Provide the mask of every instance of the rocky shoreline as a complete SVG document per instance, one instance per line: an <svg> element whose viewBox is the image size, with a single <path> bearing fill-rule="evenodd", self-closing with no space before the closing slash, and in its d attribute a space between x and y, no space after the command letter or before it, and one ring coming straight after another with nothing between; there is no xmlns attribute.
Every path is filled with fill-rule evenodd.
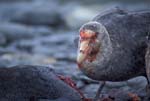
<svg viewBox="0 0 150 101"><path fill-rule="evenodd" d="M81 2L79 0L75 2L76 1L70 0L72 1L64 0L63 1L55 0L0 0L0 22L1 20L0 27L0 67L8 67L18 65L42 65L44 66L53 65L55 70L60 74L64 75L69 76L76 82L78 87L83 91L86 97L94 97L98 86L98 82L90 80L79 71L76 64L76 47L73 42L74 38L78 35L78 28L85 22L89 20L97 14L97 12L116 6L123 6L123 8L127 8L134 10L143 10L148 9L148 4L142 3L138 3L134 6L126 4L124 7L122 2L117 3L115 2L99 4L97 2L92 4ZM142 76L137 78L133 79L126 82L115 82L117 83L107 82L107 83L103 93L107 93L111 90L116 88L125 91L135 92L140 93L145 91L146 80Z"/></svg>

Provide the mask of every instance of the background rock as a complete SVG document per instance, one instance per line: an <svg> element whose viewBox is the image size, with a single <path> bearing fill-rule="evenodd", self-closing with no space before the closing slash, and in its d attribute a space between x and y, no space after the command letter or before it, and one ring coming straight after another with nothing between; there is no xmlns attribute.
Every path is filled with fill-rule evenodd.
<svg viewBox="0 0 150 101"><path fill-rule="evenodd" d="M65 25L65 22L64 22L62 17L59 11L60 8L58 4L55 3L57 2L55 2L49 1L51 2L47 2L35 3L37 2L30 4L27 5L29 6L25 5L24 4L24 9L23 9L18 12L17 11L13 18L11 19L10 20L10 21L17 22L25 24L36 25L45 25L58 26Z"/></svg>
<svg viewBox="0 0 150 101"><path fill-rule="evenodd" d="M0 0L0 2L8 2L6 3L11 2L17 2L20 1L18 2L23 1L33 1L31 0Z"/></svg>
<svg viewBox="0 0 150 101"><path fill-rule="evenodd" d="M0 34L0 45L2 45L6 44L6 39L4 35L2 34Z"/></svg>
<svg viewBox="0 0 150 101"><path fill-rule="evenodd" d="M51 34L51 30L47 28L41 27L34 27L26 26L18 24L12 23L2 23L0 24L0 28L1 38L2 36L4 37L3 40L4 41L10 42L23 39L30 39L36 36L41 36L39 35L43 36L41 35Z"/></svg>

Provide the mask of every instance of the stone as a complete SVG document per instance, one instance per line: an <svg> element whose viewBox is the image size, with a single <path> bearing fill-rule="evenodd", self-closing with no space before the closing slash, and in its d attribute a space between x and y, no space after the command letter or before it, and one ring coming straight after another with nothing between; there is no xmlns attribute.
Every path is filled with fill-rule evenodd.
<svg viewBox="0 0 150 101"><path fill-rule="evenodd" d="M18 2L22 1L20 2L25 1L34 1L32 0L0 0L0 2L5 2L9 3L10 2L11 3L13 2L17 2L20 1Z"/></svg>
<svg viewBox="0 0 150 101"><path fill-rule="evenodd" d="M65 99L73 101L81 101L80 95L75 90L65 83L59 79L57 75L50 67L40 66L23 65L17 66L15 66L7 68L3 67L4 68L0 68L0 99L13 99L18 101L18 99L22 100L23 99L34 99L36 100L44 98L45 99L54 100L58 101L62 99Z"/></svg>
<svg viewBox="0 0 150 101"><path fill-rule="evenodd" d="M146 89L145 88L147 84L147 81L145 77L139 76L141 77L137 77L129 80L127 82L128 87L132 88L132 90L137 92L140 93L145 93Z"/></svg>
<svg viewBox="0 0 150 101"><path fill-rule="evenodd" d="M65 24L65 23L62 16L61 17L61 13L59 11L60 7L58 6L61 6L56 3L58 2L48 1L36 1L26 4L22 5L22 7L20 11L19 9L17 13L16 11L12 18L11 16L11 18L10 21L20 23L31 25L50 25L54 27L55 26L64 26Z"/></svg>
<svg viewBox="0 0 150 101"><path fill-rule="evenodd" d="M0 45L2 45L2 46L6 44L7 43L6 39L4 35L0 33Z"/></svg>
<svg viewBox="0 0 150 101"><path fill-rule="evenodd" d="M22 39L30 39L36 36L51 34L51 30L46 28L30 27L19 24L11 23L1 23L0 26L0 31L1 35L3 35L6 39L7 42L10 42Z"/></svg>

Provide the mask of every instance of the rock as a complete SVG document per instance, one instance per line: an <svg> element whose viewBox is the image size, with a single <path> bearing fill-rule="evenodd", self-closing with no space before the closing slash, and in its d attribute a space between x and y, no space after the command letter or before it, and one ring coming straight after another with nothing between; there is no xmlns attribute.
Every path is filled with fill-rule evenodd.
<svg viewBox="0 0 150 101"><path fill-rule="evenodd" d="M76 64L71 62L65 61L57 61L54 63L51 64L57 68L54 69L58 71L56 72L63 75L69 76L73 78L75 81L75 78L73 76L74 73L78 72L76 69Z"/></svg>
<svg viewBox="0 0 150 101"><path fill-rule="evenodd" d="M11 42L17 40L24 39L28 39L32 38L36 36L51 34L51 30L46 28L31 27L18 24L10 23L1 23L0 26L0 31L1 35L2 35L6 38L7 42Z"/></svg>
<svg viewBox="0 0 150 101"><path fill-rule="evenodd" d="M64 17L65 23L66 21L67 27L68 25L70 29L77 29L75 30L79 29L82 24L88 21L90 20L88 19L92 19L93 16L97 13L96 10L97 9L94 9L88 5L89 6L80 5L76 3L77 4L71 3L67 4L66 4L62 10L61 12Z"/></svg>
<svg viewBox="0 0 150 101"><path fill-rule="evenodd" d="M91 85L87 85L83 90L83 91L85 95L86 96L90 98L94 98L96 93L99 86L98 84L89 84Z"/></svg>
<svg viewBox="0 0 150 101"><path fill-rule="evenodd" d="M63 101L60 99L66 99L70 101L80 101L81 99L79 94L73 89L65 83L59 79L52 69L50 67L38 66L24 65L22 66L17 66L6 68L0 68L0 99L13 99L16 101L20 101L17 99L20 99L22 101L22 99L36 99L34 100L43 99L56 100Z"/></svg>
<svg viewBox="0 0 150 101"><path fill-rule="evenodd" d="M141 101L141 100L138 96L137 94L132 93L125 91L113 89L113 90L110 91L108 95L109 95L110 98L115 99L112 101Z"/></svg>
<svg viewBox="0 0 150 101"><path fill-rule="evenodd" d="M18 12L23 9L24 9L24 6L23 5L27 3L18 3L20 4L16 3L12 3L4 2L2 3L0 3L0 20L1 22L5 22L10 20L14 17L12 16L15 16L16 12ZM21 7L22 5L22 9Z"/></svg>
<svg viewBox="0 0 150 101"><path fill-rule="evenodd" d="M17 50L15 50L9 47L5 48L7 47L0 47L0 53L1 57L3 54L7 54L17 52Z"/></svg>
<svg viewBox="0 0 150 101"><path fill-rule="evenodd" d="M0 33L0 45L2 45L2 46L6 44L6 39L3 34Z"/></svg>
<svg viewBox="0 0 150 101"><path fill-rule="evenodd" d="M34 1L32 0L0 0L0 2L8 2L6 3L11 2L17 2L20 1L18 2L23 1Z"/></svg>
<svg viewBox="0 0 150 101"><path fill-rule="evenodd" d="M63 32L59 33L56 33L49 36L43 37L41 37L35 40L37 40L41 43L39 45L35 45L34 49L33 47L33 52L39 54L47 54L57 59L58 60L66 61L75 62L76 60L76 51L75 47L73 47L74 32ZM70 48L71 47L73 48Z"/></svg>
<svg viewBox="0 0 150 101"><path fill-rule="evenodd" d="M86 86L85 85L82 81L81 81L79 81L77 82L77 86L80 90L81 89Z"/></svg>
<svg viewBox="0 0 150 101"><path fill-rule="evenodd" d="M45 65L49 65L57 62L55 58L45 55L41 54L31 54L33 55L23 52L15 51L17 52L10 53L6 53L1 55L0 60L0 64L1 62L0 67L1 65L4 66L2 65L7 66L13 66L17 64L20 65L28 64L33 65L33 64L36 65L41 65L39 64ZM61 68L65 69L65 67L63 67Z"/></svg>
<svg viewBox="0 0 150 101"><path fill-rule="evenodd" d="M28 40L30 39L25 39L27 40L23 39L21 40L17 40L17 41L12 43L11 46L12 47L16 49L17 50L24 52L32 53L34 52L32 52L34 47L40 43L34 41L34 39Z"/></svg>
<svg viewBox="0 0 150 101"><path fill-rule="evenodd" d="M59 5L57 1L47 0L31 0L31 2L22 2L8 3L4 3L0 4L0 20L4 22L4 21L15 22L30 25L51 25L53 27L61 26L64 27L65 25L64 19L61 13L60 14L61 5Z"/></svg>
<svg viewBox="0 0 150 101"><path fill-rule="evenodd" d="M1 58L0 59L0 68L6 67L7 66L11 64L11 62L7 60L5 60Z"/></svg>
<svg viewBox="0 0 150 101"><path fill-rule="evenodd" d="M13 14L13 15L10 20L10 21L15 22L31 25L50 25L54 27L55 26L64 26L65 24L65 23L62 16L61 15L60 11L59 13L60 5L57 4L57 2L49 1L33 1L35 2L31 2L27 4L22 5L22 8ZM19 4L18 5L19 7Z"/></svg>
<svg viewBox="0 0 150 101"><path fill-rule="evenodd" d="M105 86L109 88L117 88L127 86L126 82L108 82L110 81L106 82L106 85Z"/></svg>
<svg viewBox="0 0 150 101"><path fill-rule="evenodd" d="M135 91L137 91L139 93L144 93L145 92L145 88L147 84L147 81L145 77L139 76L141 77L138 77L131 79L127 81L127 85Z"/></svg>

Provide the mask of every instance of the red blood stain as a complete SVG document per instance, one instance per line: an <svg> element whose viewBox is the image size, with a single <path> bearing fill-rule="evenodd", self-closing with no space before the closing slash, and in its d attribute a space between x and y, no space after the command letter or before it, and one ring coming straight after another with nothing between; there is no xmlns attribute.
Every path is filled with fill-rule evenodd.
<svg viewBox="0 0 150 101"><path fill-rule="evenodd" d="M86 98L82 92L81 92L79 88L77 88L76 84L70 77L66 77L61 75L57 75L59 79L63 81L68 85L74 89L80 94L82 101L93 101L93 99L91 98Z"/></svg>
<svg viewBox="0 0 150 101"><path fill-rule="evenodd" d="M92 38L90 37L94 36L94 33L89 33L83 30L81 30L80 33L80 37L83 38Z"/></svg>
<svg viewBox="0 0 150 101"><path fill-rule="evenodd" d="M89 45L91 43L96 44L96 42L97 34L91 31L91 32L85 30L81 30L80 33L80 43L86 40L89 40ZM83 50L83 54L86 54L87 56L84 60L84 61L89 60L87 61L92 62L96 60L97 53L99 52L99 48L91 47L93 46L89 46L84 49L86 50ZM79 65L77 65L81 67L78 68L80 68L82 67Z"/></svg>
<svg viewBox="0 0 150 101"><path fill-rule="evenodd" d="M141 100L138 96L137 94L132 93L128 93L128 94L132 99L132 101L141 101Z"/></svg>
<svg viewBox="0 0 150 101"><path fill-rule="evenodd" d="M78 63L77 64L79 68L82 68L82 65Z"/></svg>
<svg viewBox="0 0 150 101"><path fill-rule="evenodd" d="M85 99L84 94L77 88L76 84L70 77L66 77L61 75L57 75L59 79L63 81L68 85L77 91L80 95L82 99ZM84 100L82 101L86 101L88 100Z"/></svg>

